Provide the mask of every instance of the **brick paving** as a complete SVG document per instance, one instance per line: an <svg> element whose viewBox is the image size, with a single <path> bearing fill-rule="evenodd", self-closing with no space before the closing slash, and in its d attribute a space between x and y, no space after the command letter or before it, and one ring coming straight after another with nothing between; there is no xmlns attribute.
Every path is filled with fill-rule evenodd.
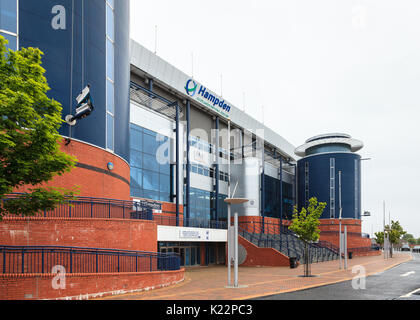
<svg viewBox="0 0 420 320"><path fill-rule="evenodd" d="M111 300L241 300L294 291L350 280L357 275L352 273L353 266L360 265L364 267L367 275L378 273L412 259L411 254L401 253L395 253L392 259L385 260L382 256L356 257L348 261L348 270L339 270L339 260L312 264L311 268L312 274L317 277L304 278L299 276L303 274L303 266L293 269L286 267L239 267L239 285L243 288L226 288L227 282L227 268L223 266L188 268L185 273L185 281L173 286L146 292L106 297L102 299ZM233 268L232 270L232 282L233 280Z"/></svg>

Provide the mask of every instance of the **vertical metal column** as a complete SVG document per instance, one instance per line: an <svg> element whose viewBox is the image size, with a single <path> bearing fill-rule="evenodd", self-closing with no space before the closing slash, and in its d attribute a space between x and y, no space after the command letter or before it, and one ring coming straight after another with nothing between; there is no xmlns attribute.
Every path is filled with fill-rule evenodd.
<svg viewBox="0 0 420 320"><path fill-rule="evenodd" d="M238 214L239 213L235 212L234 217L234 287L237 288L238 288Z"/></svg>
<svg viewBox="0 0 420 320"><path fill-rule="evenodd" d="M176 186L176 226L179 226L179 131L180 127L179 122L179 107L178 103L175 103L176 111L176 164L175 168L176 172L176 180L175 178Z"/></svg>
<svg viewBox="0 0 420 320"><path fill-rule="evenodd" d="M280 167L279 171L280 181L280 218L280 226L281 224L280 230L280 234L281 232L283 216L283 179L283 160L281 156L280 157Z"/></svg>
<svg viewBox="0 0 420 320"><path fill-rule="evenodd" d="M216 146L215 159L215 179L216 177L215 186L215 200L214 209L215 211L214 218L216 222L218 219L218 213L219 207L218 209L219 189L219 147L220 149L219 143L220 139L219 138L219 118L217 115L215 120L216 138Z"/></svg>
<svg viewBox="0 0 420 320"><path fill-rule="evenodd" d="M148 79L149 83L149 89L152 93L153 92L154 84L154 83L153 79L150 78Z"/></svg>
<svg viewBox="0 0 420 320"><path fill-rule="evenodd" d="M265 156L264 141L262 141L261 144L262 144L261 149L262 147L262 163L261 182L261 207L262 227L262 233L265 233Z"/></svg>
<svg viewBox="0 0 420 320"><path fill-rule="evenodd" d="M348 253L347 244L347 226L344 226L344 269L347 270L348 262L347 257Z"/></svg>
<svg viewBox="0 0 420 320"><path fill-rule="evenodd" d="M189 226L190 212L190 174L191 170L190 157L190 102L191 101L187 100L186 107L186 123L187 121L186 130L187 139L186 148L186 181L186 205L185 218L186 224L183 224L188 227Z"/></svg>
<svg viewBox="0 0 420 320"><path fill-rule="evenodd" d="M339 260L339 264L340 270L342 267L342 259L343 245L342 228L342 213L341 194L341 176L342 172L340 170L339 173L339 241L340 247L339 251L340 253Z"/></svg>
<svg viewBox="0 0 420 320"><path fill-rule="evenodd" d="M228 241L227 245L228 251L227 257L228 255L228 260L227 264L228 268L228 286L232 285L231 284L231 259L230 252L231 248L230 247L232 244L230 240L229 233L231 229L231 203L228 203L227 221L228 233ZM231 167L230 158L229 156L228 169L228 198L232 198L231 191ZM231 148L230 141L230 136L231 124L229 120L228 123L228 147L229 153Z"/></svg>
<svg viewBox="0 0 420 320"><path fill-rule="evenodd" d="M298 165L296 162L295 167L295 178L294 195L294 206L298 206Z"/></svg>

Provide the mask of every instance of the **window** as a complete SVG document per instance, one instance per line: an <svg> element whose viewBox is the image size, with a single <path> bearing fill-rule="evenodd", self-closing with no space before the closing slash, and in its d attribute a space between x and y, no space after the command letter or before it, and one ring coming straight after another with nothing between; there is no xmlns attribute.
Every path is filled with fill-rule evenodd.
<svg viewBox="0 0 420 320"><path fill-rule="evenodd" d="M202 225L207 225L206 223L211 220L216 220L215 203L216 201L214 192L207 191L195 188L190 188L190 219L195 220L195 223L202 223ZM218 205L218 212L217 216L219 221L227 221L227 204L223 201L228 197L220 193L217 201ZM184 196L186 195L186 191L184 186ZM184 202L185 204L185 197Z"/></svg>
<svg viewBox="0 0 420 320"><path fill-rule="evenodd" d="M7 48L14 50L18 50L18 4L17 0L0 0L0 35L4 37L8 41Z"/></svg>
<svg viewBox="0 0 420 320"><path fill-rule="evenodd" d="M107 148L110 150L114 150L114 119L112 114L108 113L107 114L106 120L107 134Z"/></svg>
<svg viewBox="0 0 420 320"><path fill-rule="evenodd" d="M114 1L106 0L106 69L106 111L107 115L106 128L107 133L106 148L112 151L114 150L114 136L115 132L114 127L115 103L115 96L114 73L115 52L114 43L115 23L114 18Z"/></svg>
<svg viewBox="0 0 420 320"><path fill-rule="evenodd" d="M267 217L280 218L281 205L283 208L283 219L292 219L294 201L293 196L293 185L282 181L283 204L281 203L280 190L280 180L269 176L265 175L264 179L265 183L265 202L264 215Z"/></svg>
<svg viewBox="0 0 420 320"><path fill-rule="evenodd" d="M308 207L309 203L309 164L307 161L305 164L305 207Z"/></svg>
<svg viewBox="0 0 420 320"><path fill-rule="evenodd" d="M130 154L131 176L130 192L131 196L151 199L153 200L171 202L171 186L172 176L170 164L163 161L168 159L163 159L159 158L157 152L160 145L168 142L169 138L133 124L130 124Z"/></svg>

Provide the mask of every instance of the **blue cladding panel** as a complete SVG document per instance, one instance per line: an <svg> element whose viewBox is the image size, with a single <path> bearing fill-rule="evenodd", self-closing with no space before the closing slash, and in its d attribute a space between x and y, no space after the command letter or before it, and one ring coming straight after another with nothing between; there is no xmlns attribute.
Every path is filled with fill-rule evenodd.
<svg viewBox="0 0 420 320"><path fill-rule="evenodd" d="M2 29L16 34L17 32L17 4L16 0L1 0L0 3L0 29Z"/></svg>
<svg viewBox="0 0 420 320"><path fill-rule="evenodd" d="M91 0L87 1L77 0L44 0L40 1L26 0L19 0L19 34L21 47L38 47L44 52L43 61L43 66L46 70L46 76L50 87L49 96L60 102L63 107L63 118L68 114L74 114L76 105L76 97L87 83L91 85L91 93L94 100L95 110L90 116L78 122L71 132L72 137L105 148L106 140L106 34L106 5L105 0ZM114 152L129 161L129 60L129 0L120 0L115 3L115 46L114 50L115 62L113 66L115 82L114 125ZM52 12L52 8L57 5L65 7L65 29L54 30L52 26L52 19L56 16ZM60 130L60 134L70 136L70 127L65 123Z"/></svg>
<svg viewBox="0 0 420 320"><path fill-rule="evenodd" d="M305 207L305 164L309 163L309 198L316 197L318 201L328 203L321 218L326 219L330 219L330 159L335 158L335 217L339 218L339 171L342 171L342 218L360 219L361 203L361 176L360 169L357 173L358 180L355 177L355 160L360 163L360 155L352 153L325 153L304 158L298 161L298 194L299 208ZM355 189L357 193L357 200L356 197Z"/></svg>

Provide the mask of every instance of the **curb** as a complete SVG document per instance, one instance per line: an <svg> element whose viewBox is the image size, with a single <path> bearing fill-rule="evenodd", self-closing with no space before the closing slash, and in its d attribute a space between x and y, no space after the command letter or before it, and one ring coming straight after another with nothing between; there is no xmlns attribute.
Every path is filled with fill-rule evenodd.
<svg viewBox="0 0 420 320"><path fill-rule="evenodd" d="M313 288L326 286L342 282L345 282L353 279L355 277L348 277L339 280L326 282L318 284L310 285L299 288L289 289L273 292L256 295L248 296L235 299L233 300L249 300L249 299L265 297L280 294L294 292L301 291ZM399 265L410 261L414 259L412 255L410 255L409 259L395 263L382 269L371 272L365 275L367 277L393 268Z"/></svg>

